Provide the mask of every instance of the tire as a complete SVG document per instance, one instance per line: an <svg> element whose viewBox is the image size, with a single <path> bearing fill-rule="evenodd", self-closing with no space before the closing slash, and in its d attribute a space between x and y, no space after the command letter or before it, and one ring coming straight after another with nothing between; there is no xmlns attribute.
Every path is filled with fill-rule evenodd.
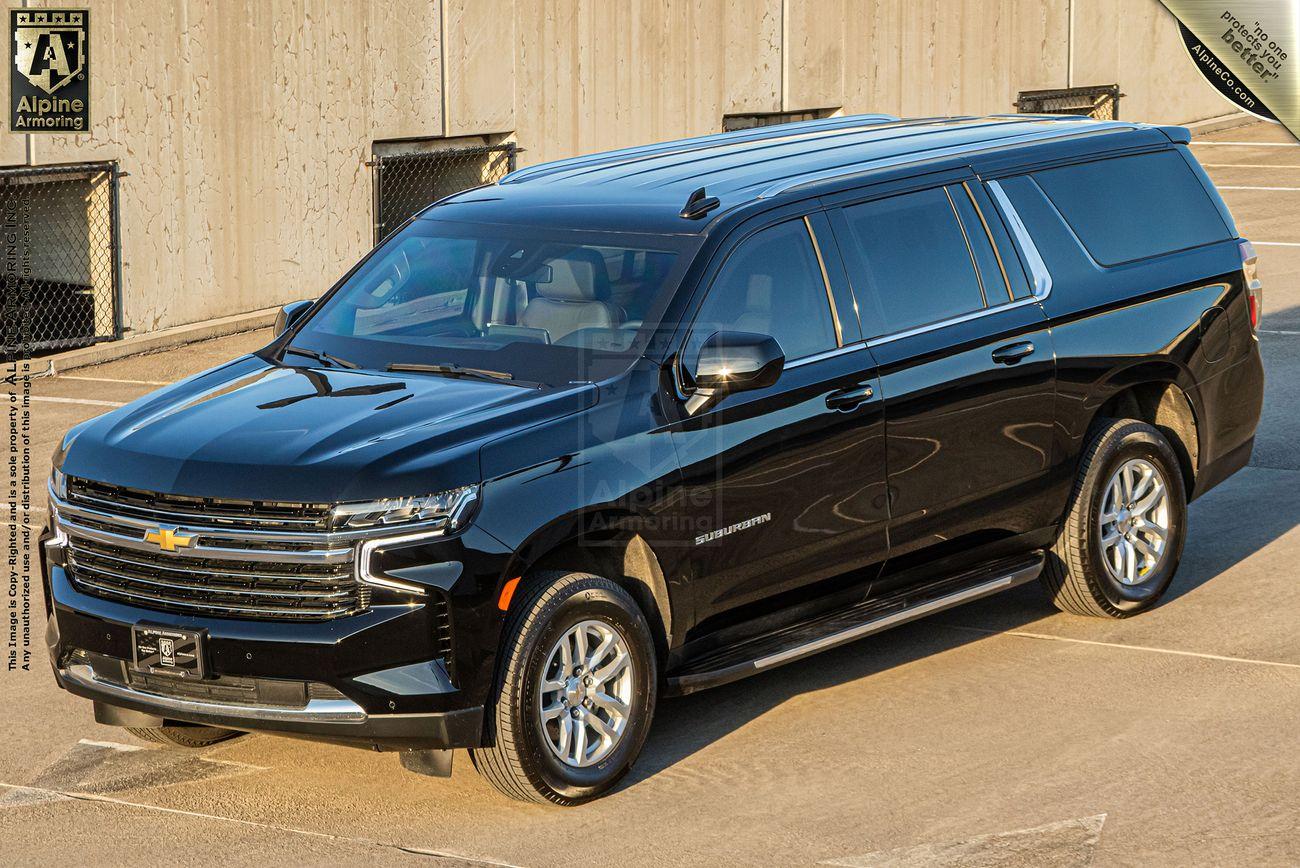
<svg viewBox="0 0 1300 868"><path fill-rule="evenodd" d="M1059 534L1047 557L1041 579L1057 608L1068 613L1098 617L1126 618L1153 607L1169 587L1180 560L1186 532L1186 496L1180 463L1165 437L1150 424L1130 419L1105 419L1094 424L1091 438L1084 450ZM1136 518L1126 509L1103 512L1105 508L1130 501L1140 510L1151 494L1142 494L1146 468L1155 468L1166 491L1163 508ZM1146 551L1159 539L1151 526L1166 523L1164 541L1157 556ZM1123 480L1113 489L1122 469L1140 496L1123 497ZM1103 526L1108 540L1121 539L1108 544L1103 538ZM1117 516L1124 520L1117 523L1108 519ZM1145 571L1142 562L1151 559ZM1124 546L1131 535L1135 541Z"/></svg>
<svg viewBox="0 0 1300 868"><path fill-rule="evenodd" d="M630 769L644 744L655 708L658 677L654 642L646 618L630 595L614 581L590 574L547 571L530 576L524 593L517 595L504 629L497 682L486 712L485 747L470 750L475 769L500 792L517 800L570 806L587 802L609 791ZM594 642L604 635L612 643L586 676L610 678L590 688L577 685L588 680L578 671L577 636L579 632ZM608 733L623 720L617 737L599 737L595 723ZM589 765L578 767L578 750L591 757ZM545 684L569 684L571 689L546 691ZM566 747L557 744L566 725L570 733ZM629 662L622 669L614 665L619 654ZM611 698L627 711L616 716ZM586 644L588 659L603 647L603 640L594 651ZM544 720L543 700L553 715ZM583 731L583 745L578 745L578 729ZM567 659L561 649L562 642L569 648ZM560 749L573 756L562 760Z"/></svg>
<svg viewBox="0 0 1300 868"><path fill-rule="evenodd" d="M192 749L204 748L223 741L243 735L242 732L215 727L195 725L167 725L160 727L126 727L127 731L141 739L171 747L176 747Z"/></svg>

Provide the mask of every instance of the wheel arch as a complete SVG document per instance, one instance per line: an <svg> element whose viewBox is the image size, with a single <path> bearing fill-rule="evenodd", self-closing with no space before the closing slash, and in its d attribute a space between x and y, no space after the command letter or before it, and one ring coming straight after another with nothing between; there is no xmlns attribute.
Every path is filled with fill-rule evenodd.
<svg viewBox="0 0 1300 868"><path fill-rule="evenodd" d="M1092 415L1088 431L1101 418L1131 418L1146 422L1157 428L1169 442L1178 458L1188 499L1192 497L1202 454L1201 429L1192 397L1176 375L1171 376L1177 369L1172 365L1153 368L1110 382L1113 388L1099 404Z"/></svg>
<svg viewBox="0 0 1300 868"><path fill-rule="evenodd" d="M535 532L519 549L502 579L502 585L515 578L526 584L530 575L543 570L585 571L608 578L624 587L638 604L650 625L661 662L673 643L674 616L672 600L659 557L638 527L644 520L630 511L613 509L594 509L557 520ZM517 588L511 599L519 597Z"/></svg>

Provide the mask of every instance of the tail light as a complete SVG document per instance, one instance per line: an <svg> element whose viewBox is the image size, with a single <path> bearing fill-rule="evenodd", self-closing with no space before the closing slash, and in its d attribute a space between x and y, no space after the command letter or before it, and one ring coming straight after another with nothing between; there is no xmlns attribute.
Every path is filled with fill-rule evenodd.
<svg viewBox="0 0 1300 868"><path fill-rule="evenodd" d="M1257 268L1257 255L1252 243L1244 239L1239 242L1239 249L1242 260L1242 270L1246 288L1252 330L1258 331L1262 317L1263 293L1262 285L1258 277Z"/></svg>

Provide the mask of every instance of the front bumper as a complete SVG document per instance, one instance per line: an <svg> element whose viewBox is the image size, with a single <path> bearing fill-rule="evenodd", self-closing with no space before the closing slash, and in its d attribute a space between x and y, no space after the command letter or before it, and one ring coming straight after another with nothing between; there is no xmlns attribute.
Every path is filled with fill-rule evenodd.
<svg viewBox="0 0 1300 868"><path fill-rule="evenodd" d="M448 581L439 587L451 602L456 636L454 659L443 660L431 624L434 614L427 603L375 604L355 615L324 621L257 621L157 611L86 593L74 585L48 530L40 544L47 614L46 642L59 686L100 704L165 719L246 731L270 732L381 750L417 750L474 747L481 745L483 705L490 684L500 620L491 601L506 553L495 540L472 532L442 543L419 560L439 563ZM209 677L184 684L165 677L144 677L132 669L132 627L143 623L203 632Z"/></svg>
<svg viewBox="0 0 1300 868"><path fill-rule="evenodd" d="M482 706L445 712L371 715L351 699L311 699L301 708L244 705L188 699L144 690L100 678L91 665L78 663L55 669L60 686L74 694L113 706L167 719L245 731L267 731L384 750L419 750L477 746L482 728Z"/></svg>

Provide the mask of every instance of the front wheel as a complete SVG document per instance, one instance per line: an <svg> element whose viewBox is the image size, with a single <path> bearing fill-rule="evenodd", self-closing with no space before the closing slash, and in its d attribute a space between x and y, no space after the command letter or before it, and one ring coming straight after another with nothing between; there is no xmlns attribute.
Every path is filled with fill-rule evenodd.
<svg viewBox="0 0 1300 868"><path fill-rule="evenodd" d="M1152 607L1169 587L1180 560L1186 529L1186 496L1180 466L1172 449L1158 429L1137 420L1107 420L1097 424L1083 455L1065 519L1041 577L1057 608L1075 614L1117 618L1127 617Z"/></svg>
<svg viewBox="0 0 1300 868"><path fill-rule="evenodd" d="M591 800L610 790L631 768L647 736L656 701L657 669L653 642L647 620L625 589L609 579L585 573L544 572L529 578L528 591L517 598L505 629L501 669L494 698L487 712L487 746L470 751L475 768L496 788L514 799L570 806Z"/></svg>

